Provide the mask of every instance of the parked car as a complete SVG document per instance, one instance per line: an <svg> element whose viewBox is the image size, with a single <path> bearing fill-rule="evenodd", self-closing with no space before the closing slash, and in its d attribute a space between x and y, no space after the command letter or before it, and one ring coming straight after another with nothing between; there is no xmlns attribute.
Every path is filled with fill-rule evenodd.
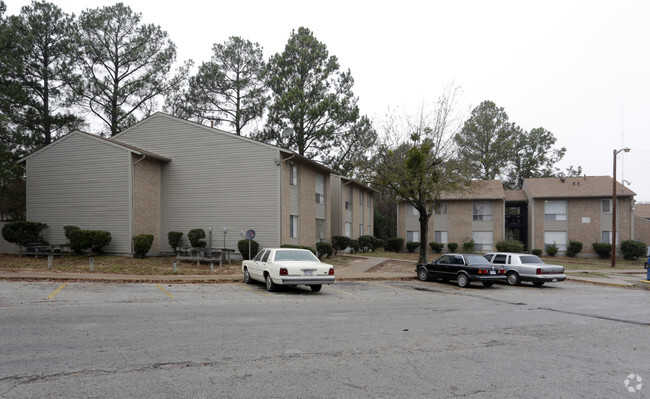
<svg viewBox="0 0 650 399"><path fill-rule="evenodd" d="M560 282L566 280L563 266L546 264L536 255L517 253L509 253L499 252L497 253L486 253L485 258L492 264L505 266L506 270L507 281L511 285L518 285L523 281L531 282L536 286L541 286L547 282Z"/></svg>
<svg viewBox="0 0 650 399"><path fill-rule="evenodd" d="M447 254L441 256L436 260L430 263L424 265L420 264L416 266L416 270L419 280L426 281L432 278L443 279L443 281L456 280L458 285L463 288L468 287L472 281L481 281L485 287L490 287L497 281L506 281L505 268L492 265L482 256L477 254Z"/></svg>
<svg viewBox="0 0 650 399"><path fill-rule="evenodd" d="M242 262L242 268L245 283L251 283L255 280L265 283L268 291L275 291L278 285L296 286L301 285L308 285L314 293L320 291L323 284L333 284L335 280L333 265L322 263L310 250L287 248L273 248L260 251L253 260L246 260Z"/></svg>

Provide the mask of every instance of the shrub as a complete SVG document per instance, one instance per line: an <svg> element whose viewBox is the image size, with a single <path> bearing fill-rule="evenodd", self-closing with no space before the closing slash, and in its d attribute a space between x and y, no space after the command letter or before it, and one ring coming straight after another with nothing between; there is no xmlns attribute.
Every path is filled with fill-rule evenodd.
<svg viewBox="0 0 650 399"><path fill-rule="evenodd" d="M579 253L582 251L583 246L582 242L576 241L570 241L568 246L567 248L566 255L569 257L574 257Z"/></svg>
<svg viewBox="0 0 650 399"><path fill-rule="evenodd" d="M546 251L549 256L553 257L557 254L559 250L558 246L554 243L552 244L551 244L546 247Z"/></svg>
<svg viewBox="0 0 650 399"><path fill-rule="evenodd" d="M281 245L281 248L288 248L303 249L311 251L314 255L317 255L317 251L313 249L314 248L308 246L304 246L289 244L285 244Z"/></svg>
<svg viewBox="0 0 650 399"><path fill-rule="evenodd" d="M133 237L134 253L134 257L144 259L151 248L154 240L154 236L150 234L142 234Z"/></svg>
<svg viewBox="0 0 650 399"><path fill-rule="evenodd" d="M359 252L360 248L358 241L359 240L351 240L350 243L351 252L355 253Z"/></svg>
<svg viewBox="0 0 650 399"><path fill-rule="evenodd" d="M89 250L94 254L98 254L102 253L102 249L110 243L112 238L110 232L98 230L77 230L73 229L69 231L70 247L76 254L79 254L85 250Z"/></svg>
<svg viewBox="0 0 650 399"><path fill-rule="evenodd" d="M435 242L430 242L429 245L434 252L437 253L441 253L443 248L444 248L444 244Z"/></svg>
<svg viewBox="0 0 650 399"><path fill-rule="evenodd" d="M447 246L449 250L449 252L454 253L455 253L458 247L458 243L452 242L450 243L448 243Z"/></svg>
<svg viewBox="0 0 650 399"><path fill-rule="evenodd" d="M593 243L592 246L596 253L603 259L610 258L611 256L612 247L611 244L605 243Z"/></svg>
<svg viewBox="0 0 650 399"><path fill-rule="evenodd" d="M251 259L256 256L259 251L259 245L255 240L250 240L250 255L249 252L249 240L242 239L238 241L238 250L242 255L243 259Z"/></svg>
<svg viewBox="0 0 650 399"><path fill-rule="evenodd" d="M358 241L361 252L369 252L374 251L376 243L376 238L372 236L367 235L363 235L358 238Z"/></svg>
<svg viewBox="0 0 650 399"><path fill-rule="evenodd" d="M168 232L168 242L171 248L173 249L174 253L177 253L177 248L180 247L183 233L182 232L178 232L172 231L173 232Z"/></svg>
<svg viewBox="0 0 650 399"><path fill-rule="evenodd" d="M350 238L345 236L333 236L332 239L332 246L335 252L336 255L340 249L342 252L350 246Z"/></svg>
<svg viewBox="0 0 650 399"><path fill-rule="evenodd" d="M70 234L74 231L80 230L80 228L76 226L70 225L68 225L63 227L65 236L69 241L70 239Z"/></svg>
<svg viewBox="0 0 650 399"><path fill-rule="evenodd" d="M474 247L475 243L473 239L469 239L471 240L467 240L463 241L463 252L466 253L473 253L474 251Z"/></svg>
<svg viewBox="0 0 650 399"><path fill-rule="evenodd" d="M330 243L324 242L318 242L316 245L317 255L320 260L323 256L331 257L333 253L333 247Z"/></svg>
<svg viewBox="0 0 650 399"><path fill-rule="evenodd" d="M410 253L414 253L416 249L420 246L421 243L419 242L408 242L406 243L407 251Z"/></svg>
<svg viewBox="0 0 650 399"><path fill-rule="evenodd" d="M497 251L502 252L516 252L514 253L522 252L524 247L524 244L519 241L515 240L501 240L503 241L498 241L496 245Z"/></svg>
<svg viewBox="0 0 650 399"><path fill-rule="evenodd" d="M190 242L190 245L195 248L203 248L207 246L206 242L202 240L206 237L205 231L202 229L193 229L188 232L188 238Z"/></svg>
<svg viewBox="0 0 650 399"><path fill-rule="evenodd" d="M537 256L541 256L543 252L541 249L533 249L532 252L532 254Z"/></svg>
<svg viewBox="0 0 650 399"><path fill-rule="evenodd" d="M49 226L46 224L37 222L19 221L11 222L4 225L2 229L2 237L8 242L23 246L32 243L46 243L42 236L42 231Z"/></svg>
<svg viewBox="0 0 650 399"><path fill-rule="evenodd" d="M404 243L404 239L400 237L392 237L394 238L389 238L386 242L386 248L388 251L399 252L401 249Z"/></svg>
<svg viewBox="0 0 650 399"><path fill-rule="evenodd" d="M384 246L384 242L385 243L383 239L376 239L376 242L375 249L380 248L383 250Z"/></svg>
<svg viewBox="0 0 650 399"><path fill-rule="evenodd" d="M620 248L624 256L624 259L633 260L646 255L646 251L647 245L641 241L629 240L621 241Z"/></svg>

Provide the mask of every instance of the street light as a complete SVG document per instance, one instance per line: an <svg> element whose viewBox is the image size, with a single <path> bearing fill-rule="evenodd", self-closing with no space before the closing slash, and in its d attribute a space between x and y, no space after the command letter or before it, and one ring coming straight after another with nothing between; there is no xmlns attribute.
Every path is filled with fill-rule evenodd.
<svg viewBox="0 0 650 399"><path fill-rule="evenodd" d="M616 214L616 167L617 155L621 152L630 152L630 147L626 147L619 150L613 149L613 189L612 216L612 242L611 263L611 267L614 268L616 263L616 229L617 227Z"/></svg>

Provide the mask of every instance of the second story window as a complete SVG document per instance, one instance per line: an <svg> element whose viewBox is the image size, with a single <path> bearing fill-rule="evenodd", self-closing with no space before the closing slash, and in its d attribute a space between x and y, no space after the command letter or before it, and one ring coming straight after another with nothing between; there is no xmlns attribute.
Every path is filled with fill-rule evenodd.
<svg viewBox="0 0 650 399"><path fill-rule="evenodd" d="M602 202L602 213L611 213L612 211L612 199L603 199Z"/></svg>
<svg viewBox="0 0 650 399"><path fill-rule="evenodd" d="M318 204L325 204L325 179L324 175L318 174L317 173L315 180L315 189L316 193L315 195L316 201L314 201Z"/></svg>
<svg viewBox="0 0 650 399"><path fill-rule="evenodd" d="M545 201L545 220L552 221L567 221L567 202L563 200L553 200L551 201Z"/></svg>
<svg viewBox="0 0 650 399"><path fill-rule="evenodd" d="M447 202L437 202L435 208L435 214L438 215L447 215Z"/></svg>
<svg viewBox="0 0 650 399"><path fill-rule="evenodd" d="M290 185L293 186L298 186L298 169L297 165L290 165Z"/></svg>
<svg viewBox="0 0 650 399"><path fill-rule="evenodd" d="M490 202L473 202L473 221L493 221L493 204Z"/></svg>
<svg viewBox="0 0 650 399"><path fill-rule="evenodd" d="M410 216L419 216L419 212L413 205L409 204L407 204L407 215Z"/></svg>

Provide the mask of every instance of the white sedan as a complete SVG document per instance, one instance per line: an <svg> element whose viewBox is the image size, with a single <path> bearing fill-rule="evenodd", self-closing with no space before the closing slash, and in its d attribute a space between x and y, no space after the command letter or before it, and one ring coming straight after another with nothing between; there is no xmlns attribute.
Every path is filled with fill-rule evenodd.
<svg viewBox="0 0 650 399"><path fill-rule="evenodd" d="M268 291L275 291L278 285L308 285L314 293L320 291L323 284L333 284L335 279L333 266L322 262L309 250L289 248L273 248L261 250L253 260L246 260L242 262L242 268L245 283L251 283L255 280L265 283Z"/></svg>

